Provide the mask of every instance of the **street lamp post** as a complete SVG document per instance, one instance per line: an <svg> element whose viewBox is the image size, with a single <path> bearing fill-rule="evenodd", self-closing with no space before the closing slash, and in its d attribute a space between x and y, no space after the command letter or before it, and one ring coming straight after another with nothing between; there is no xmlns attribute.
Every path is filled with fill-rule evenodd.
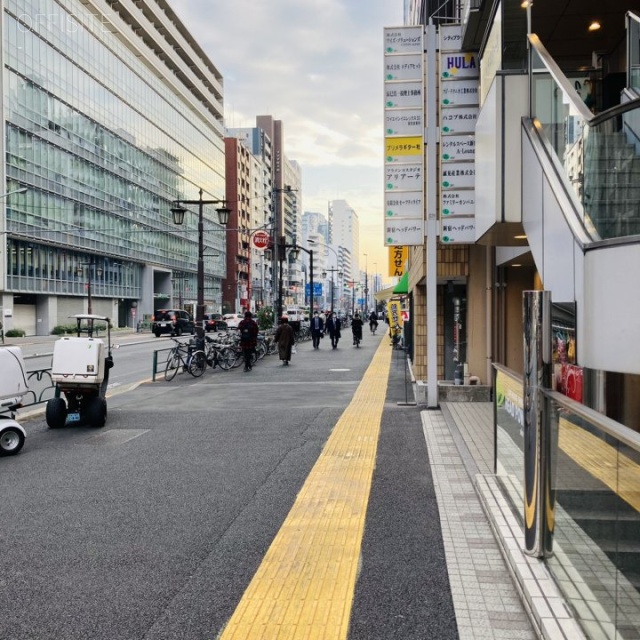
<svg viewBox="0 0 640 640"><path fill-rule="evenodd" d="M294 241L294 244L286 244L284 235L279 238L278 249L278 255L280 266L279 272L278 293L278 301L277 310L279 319L282 315L282 299L283 277L283 263L286 256L287 249L290 249L290 254L293 258L294 261L297 260L300 250L305 251L310 257L310 276L309 280L311 296L311 300L313 300L313 288L314 284L313 279L313 250L302 247L298 245ZM311 307L311 313L314 311Z"/></svg>
<svg viewBox="0 0 640 640"><path fill-rule="evenodd" d="M327 245L324 245L324 249L329 250L333 252L336 258L336 266L339 267L340 258L337 252L331 247ZM331 312L333 312L333 274L332 276L332 281L331 304ZM326 271L339 271L339 268L333 269L328 269L323 272L323 278L327 277L326 276ZM314 240L308 239L308 244L318 244ZM340 277L342 277L340 273Z"/></svg>
<svg viewBox="0 0 640 640"><path fill-rule="evenodd" d="M171 210L174 222L177 226L183 224L185 214L187 210L182 205L198 205L198 249L197 272L197 292L196 315L196 323L200 337L204 329L204 312L205 308L204 299L204 228L203 211L204 205L213 205L218 204L223 205L217 209L220 224L225 226L228 222L231 211L226 205L226 201L221 199L203 200L203 189L199 188L199 200L175 200L174 206Z"/></svg>
<svg viewBox="0 0 640 640"><path fill-rule="evenodd" d="M83 275L84 271L81 267L88 266L87 275L87 313L92 316L92 277L93 267L96 267L96 276L100 278L103 272L102 267L97 267L93 259L87 262L78 263L78 269L77 271L78 275Z"/></svg>
<svg viewBox="0 0 640 640"><path fill-rule="evenodd" d="M368 314L368 295L369 291L368 286L368 254L363 254L365 258L365 271L364 294L364 307L363 312Z"/></svg>
<svg viewBox="0 0 640 640"><path fill-rule="evenodd" d="M353 279L350 283L352 290L352 310L351 317L355 316L355 302L356 288L356 284L354 280Z"/></svg>
<svg viewBox="0 0 640 640"><path fill-rule="evenodd" d="M334 308L334 278L333 273L338 271L338 276L342 278L342 273L340 269L334 267L323 270L323 278L327 277L326 276L327 272L331 272L331 303L330 308L331 314L333 314Z"/></svg>

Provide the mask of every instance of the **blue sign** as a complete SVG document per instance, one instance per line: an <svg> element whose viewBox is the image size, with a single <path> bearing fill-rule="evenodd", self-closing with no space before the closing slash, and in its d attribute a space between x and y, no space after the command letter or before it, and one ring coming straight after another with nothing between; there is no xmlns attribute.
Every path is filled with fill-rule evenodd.
<svg viewBox="0 0 640 640"><path fill-rule="evenodd" d="M357 303L360 307L364 307L365 303L365 298L359 298L357 299Z"/></svg>
<svg viewBox="0 0 640 640"><path fill-rule="evenodd" d="M314 297L318 297L323 295L323 287L322 283L320 283L314 282L314 294L313 292ZM306 283L305 288L305 295L308 296L310 295L310 283Z"/></svg>

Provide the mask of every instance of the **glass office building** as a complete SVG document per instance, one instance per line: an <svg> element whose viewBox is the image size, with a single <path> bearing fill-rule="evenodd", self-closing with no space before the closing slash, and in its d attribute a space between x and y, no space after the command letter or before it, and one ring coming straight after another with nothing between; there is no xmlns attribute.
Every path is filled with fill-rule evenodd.
<svg viewBox="0 0 640 640"><path fill-rule="evenodd" d="M93 312L110 316L118 326L133 325L158 308L195 305L198 246L196 205L181 227L174 226L171 210L174 200L197 200L202 187L205 201L225 198L222 77L164 0L145 0L134 3L67 0L5 0L3 15L3 95L5 187L0 200L0 303L5 329L22 328L29 334L47 334L56 324L69 324L68 315L85 311L90 292ZM204 206L205 269L205 302L209 310L219 309L221 280L224 274L225 237L213 206Z"/></svg>

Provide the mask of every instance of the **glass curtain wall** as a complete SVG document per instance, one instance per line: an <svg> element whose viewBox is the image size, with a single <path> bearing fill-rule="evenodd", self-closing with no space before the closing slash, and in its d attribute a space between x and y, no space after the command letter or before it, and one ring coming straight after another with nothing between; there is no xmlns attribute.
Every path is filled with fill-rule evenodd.
<svg viewBox="0 0 640 640"><path fill-rule="evenodd" d="M29 186L28 192L7 202L6 225L8 236L8 291L74 292L74 269L60 269L59 263L87 262L90 255L105 261L103 275L111 280L97 294L139 298L142 266L148 264L195 273L197 266L197 215L187 216L183 229L174 227L170 207L175 199L196 199L200 186L211 199L224 195L224 158L220 124L188 114L184 102L113 34L99 18L83 12L82 4L72 0L52 1L6 0L4 22L6 157L7 183ZM206 245L222 253L225 239L213 207L205 207ZM207 257L205 267L209 289L222 276L220 264ZM118 263L117 271L110 271L108 265Z"/></svg>

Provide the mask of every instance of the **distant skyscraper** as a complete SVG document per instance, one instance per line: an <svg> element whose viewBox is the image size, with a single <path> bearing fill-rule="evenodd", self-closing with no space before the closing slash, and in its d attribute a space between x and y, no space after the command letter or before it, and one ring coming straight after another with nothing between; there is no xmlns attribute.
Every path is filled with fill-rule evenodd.
<svg viewBox="0 0 640 640"><path fill-rule="evenodd" d="M359 221L358 216L354 209L344 200L334 200L329 203L329 220L331 244L335 250L339 252L339 247L342 247L344 253L349 255L349 265L345 264L339 265L344 271L345 280L351 280L354 274L358 274L359 266L358 260L359 254Z"/></svg>

